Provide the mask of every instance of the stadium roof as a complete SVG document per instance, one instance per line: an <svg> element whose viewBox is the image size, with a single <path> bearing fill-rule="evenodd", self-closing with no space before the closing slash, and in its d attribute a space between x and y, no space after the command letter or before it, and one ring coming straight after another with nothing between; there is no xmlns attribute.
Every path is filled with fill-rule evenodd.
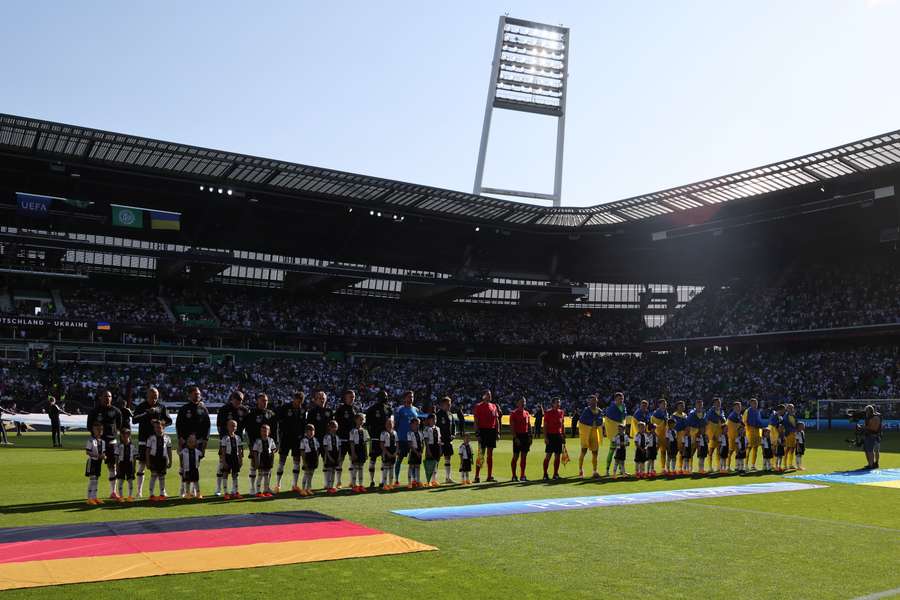
<svg viewBox="0 0 900 600"><path fill-rule="evenodd" d="M546 207L287 162L24 117L0 114L0 151L64 162L78 162L210 182L224 186L286 194L313 194L352 204L396 211L407 211L476 220L496 225L577 228L617 225L807 186L900 163L900 131L891 132L797 158L657 192L588 207Z"/></svg>

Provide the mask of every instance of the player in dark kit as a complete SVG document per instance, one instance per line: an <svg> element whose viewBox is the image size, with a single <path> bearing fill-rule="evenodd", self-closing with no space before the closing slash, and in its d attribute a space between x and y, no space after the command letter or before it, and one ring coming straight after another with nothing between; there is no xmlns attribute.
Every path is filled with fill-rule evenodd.
<svg viewBox="0 0 900 600"><path fill-rule="evenodd" d="M248 410L244 403L244 395L241 391L235 390L231 394L227 403L220 408L217 414L216 424L220 440L229 435L228 426L228 421L234 421L236 426L235 433L238 438L242 438ZM227 471L233 474L233 472L224 461L220 460L218 464L216 479L216 488L215 495L220 496L227 488Z"/></svg>
<svg viewBox="0 0 900 600"><path fill-rule="evenodd" d="M451 477L451 459L454 453L454 450L452 442L455 437L456 431L454 416L451 410L451 399L448 397L444 397L440 400L438 409L436 412L436 425L439 430L442 444L441 453L443 458L443 462L445 475L445 483L450 484L455 483Z"/></svg>
<svg viewBox="0 0 900 600"><path fill-rule="evenodd" d="M211 424L208 409L203 405L201 392L198 386L191 386L188 391L188 401L178 411L176 419L176 431L178 439L178 455L180 461L182 456L181 450L186 447L188 438L193 434L197 441L197 446L204 455L207 444ZM182 481L179 496L183 496L185 492L184 480Z"/></svg>
<svg viewBox="0 0 900 600"><path fill-rule="evenodd" d="M292 402L282 406L277 410L279 451L279 460L275 490L276 493L280 492L286 462L289 454L293 459L292 480L292 491L299 492L298 480L301 468L301 458L300 443L305 431L306 422L305 395L302 391L298 391L293 396Z"/></svg>
<svg viewBox="0 0 900 600"><path fill-rule="evenodd" d="M153 422L157 420L163 422L163 428L170 426L173 422L166 407L159 400L159 392L157 388L151 386L147 391L146 400L137 407L132 417L132 422L138 425L138 469L136 474L137 482L137 497L142 498L143 484L147 467L146 460L146 444L148 439L155 434Z"/></svg>
<svg viewBox="0 0 900 600"><path fill-rule="evenodd" d="M371 481L369 488L374 490L375 486L375 466L377 458L382 456L381 439L381 435L385 428L385 422L392 413L388 400L388 396L386 392L382 390L377 393L375 401L366 411L366 426L370 437L369 470Z"/></svg>
<svg viewBox="0 0 900 600"><path fill-rule="evenodd" d="M306 419L308 424L313 424L315 428L315 434L320 446L323 438L328 430L328 424L333 418L333 410L327 406L327 395L323 390L317 390L313 396L313 401L307 412Z"/></svg>
<svg viewBox="0 0 900 600"><path fill-rule="evenodd" d="M87 415L87 428L90 432L96 422L102 425L101 437L105 443L105 452L104 459L107 464L110 489L110 498L118 499L116 492L116 450L118 433L122 426L122 414L120 410L112 405L112 394L108 389L100 393L98 397L98 406Z"/></svg>
<svg viewBox="0 0 900 600"><path fill-rule="evenodd" d="M356 416L358 412L354 405L356 397L355 392L351 390L344 390L341 397L342 399L340 406L334 411L334 418L338 424L338 435L340 442L340 455L336 469L336 480L335 489L341 489L342 485L342 475L343 465L345 458L350 452L350 445L349 441L350 433L355 427L356 423Z"/></svg>
<svg viewBox="0 0 900 600"><path fill-rule="evenodd" d="M236 435L243 437L246 418L249 410L244 404L244 396L243 392L237 390L232 392L227 403L220 408L217 414L216 425L220 438L226 436L228 432L227 424L229 420L234 420L237 425Z"/></svg>
<svg viewBox="0 0 900 600"><path fill-rule="evenodd" d="M261 427L266 424L269 428L269 437L277 440L278 430L278 421L275 412L268 408L269 399L266 393L258 393L256 407L249 409L245 422L245 430L248 440L248 446L251 450L251 462L249 471L250 487L250 494L255 495L262 490L255 490L257 480L257 465L252 450L256 442L261 436Z"/></svg>

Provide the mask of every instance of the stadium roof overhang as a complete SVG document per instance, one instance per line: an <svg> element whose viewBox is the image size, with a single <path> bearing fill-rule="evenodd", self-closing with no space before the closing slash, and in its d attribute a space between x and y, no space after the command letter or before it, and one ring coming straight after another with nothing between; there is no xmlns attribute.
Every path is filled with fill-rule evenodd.
<svg viewBox="0 0 900 600"><path fill-rule="evenodd" d="M388 212L432 214L506 227L532 227L568 230L619 225L809 186L900 163L900 131L891 132L800 157L657 192L588 207L546 207L311 166L17 116L0 114L0 150L7 153L42 157L68 164L92 164L120 170L146 172L235 188L331 198L344 204Z"/></svg>
<svg viewBox="0 0 900 600"><path fill-rule="evenodd" d="M591 207L557 208L533 205L274 160L21 117L0 114L0 192L29 191L96 201L90 209L51 211L46 223L15 215L15 204L0 203L3 221L22 227L47 227L103 236L112 234L180 244L186 248L233 248L345 262L462 274L544 280L559 283L598 281L614 282L703 283L718 269L737 269L741 261L756 268L778 253L781 261L809 244L851 248L859 241L899 232L897 199L882 192L900 182L900 130L817 153L684 186ZM124 202L153 209L185 212L180 233L110 228L109 204ZM225 261L205 256L180 256L181 262L163 266L171 276L188 271L200 279L220 270ZM291 286L334 289L354 284L359 275L341 272L325 278L292 276ZM430 287L408 293L446 298L478 292L478 285L471 289ZM555 304L557 299L535 298L535 302Z"/></svg>

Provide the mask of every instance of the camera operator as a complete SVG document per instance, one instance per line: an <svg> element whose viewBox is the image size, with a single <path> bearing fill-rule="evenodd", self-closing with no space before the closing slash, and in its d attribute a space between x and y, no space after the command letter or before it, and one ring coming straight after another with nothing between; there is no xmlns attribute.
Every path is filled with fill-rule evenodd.
<svg viewBox="0 0 900 600"><path fill-rule="evenodd" d="M863 436L864 434L863 445L868 463L866 469L875 469L879 468L880 445L882 434L882 419L881 414L876 411L874 405L867 405L864 410Z"/></svg>

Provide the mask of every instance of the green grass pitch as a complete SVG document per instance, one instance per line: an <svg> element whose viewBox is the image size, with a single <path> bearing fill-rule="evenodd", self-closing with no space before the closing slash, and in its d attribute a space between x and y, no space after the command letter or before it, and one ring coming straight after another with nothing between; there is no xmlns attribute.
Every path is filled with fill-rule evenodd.
<svg viewBox="0 0 900 600"><path fill-rule="evenodd" d="M817 490L439 522L422 522L389 513L392 509L658 490L781 480L775 475L600 483L570 479L552 485L539 482L522 485L508 483L511 444L505 435L494 460L502 483L383 493L300 499L289 493L272 500L223 501L209 497L215 482L213 457L203 463L202 483L207 497L203 502L172 500L163 505L84 506L83 433L65 436L66 449L51 449L48 434L32 433L13 439L15 446L0 449L0 527L112 520L139 519L298 509L316 510L439 547L437 552L232 571L225 571L56 587L52 592L54 600L90 596L95 598L254 597L265 595L353 598L529 597L542 598L703 598L716 599L785 598L846 599L900 587L900 489L833 484ZM846 449L846 432L809 433L806 466L809 473L851 469L865 464L862 452ZM895 433L886 435L880 466L900 468L900 441ZM48 588L2 592L5 598L47 598ZM541 444L535 444L527 474L536 481L540 476ZM562 473L571 478L578 470L573 461ZM170 476L169 492L177 491L177 479ZM246 470L240 479L243 492L247 490Z"/></svg>

